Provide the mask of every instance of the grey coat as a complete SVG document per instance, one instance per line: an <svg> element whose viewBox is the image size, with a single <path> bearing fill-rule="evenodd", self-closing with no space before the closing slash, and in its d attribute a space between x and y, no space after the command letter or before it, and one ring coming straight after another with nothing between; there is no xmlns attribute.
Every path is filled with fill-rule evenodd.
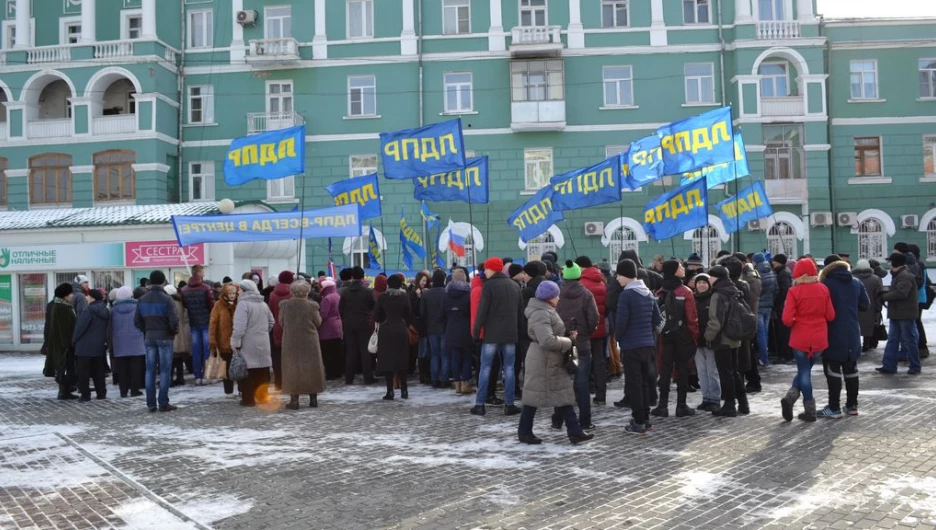
<svg viewBox="0 0 936 530"><path fill-rule="evenodd" d="M874 273L872 269L855 269L853 274L864 286L871 301L871 310L857 313L862 337L874 337L874 327L882 322L882 312L883 304L879 296L883 289L882 279Z"/></svg>
<svg viewBox="0 0 936 530"><path fill-rule="evenodd" d="M247 365L248 369L263 368L272 366L270 334L274 324L274 318L262 295L255 291L245 291L240 295L234 316L231 344L233 348L239 349Z"/></svg>
<svg viewBox="0 0 936 530"><path fill-rule="evenodd" d="M531 341L525 360L525 372L523 390L523 405L537 408L566 406L576 404L572 379L563 366L564 356L572 347L572 340L564 336L565 326L555 309L547 303L537 299L531 299L525 311L528 323L528 331Z"/></svg>

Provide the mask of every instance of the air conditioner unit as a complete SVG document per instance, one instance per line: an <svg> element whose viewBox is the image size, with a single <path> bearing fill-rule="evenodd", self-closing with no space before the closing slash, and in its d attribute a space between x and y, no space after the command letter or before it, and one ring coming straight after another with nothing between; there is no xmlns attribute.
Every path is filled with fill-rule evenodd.
<svg viewBox="0 0 936 530"><path fill-rule="evenodd" d="M585 236L602 236L604 229L604 224L601 222L586 222L584 226Z"/></svg>
<svg viewBox="0 0 936 530"><path fill-rule="evenodd" d="M836 220L839 227L845 227L852 228L856 226L857 222L857 212L841 212L837 214Z"/></svg>
<svg viewBox="0 0 936 530"><path fill-rule="evenodd" d="M237 12L236 17L237 23L243 26L251 26L255 24L259 13L255 10L242 10Z"/></svg>
<svg viewBox="0 0 936 530"><path fill-rule="evenodd" d="M747 223L747 229L750 231L761 231L766 229L766 222L763 220L754 220Z"/></svg>
<svg viewBox="0 0 936 530"><path fill-rule="evenodd" d="M919 227L919 216L914 214L907 215L901 215L901 224L902 228L906 228L911 229Z"/></svg>
<svg viewBox="0 0 936 530"><path fill-rule="evenodd" d="M832 225L832 216L831 212L814 212L810 214L810 223L812 227L823 227Z"/></svg>

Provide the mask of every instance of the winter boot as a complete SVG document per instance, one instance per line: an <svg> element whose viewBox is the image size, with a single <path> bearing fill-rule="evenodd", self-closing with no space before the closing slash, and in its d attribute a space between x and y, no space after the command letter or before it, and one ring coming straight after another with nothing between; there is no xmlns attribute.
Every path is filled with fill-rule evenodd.
<svg viewBox="0 0 936 530"><path fill-rule="evenodd" d="M675 415L677 417L684 417L691 416L695 415L695 410L692 409L685 404L679 404L676 406Z"/></svg>
<svg viewBox="0 0 936 530"><path fill-rule="evenodd" d="M655 408L651 410L650 414L657 417L665 418L669 416L668 405L669 390L668 387L665 391L661 391L659 395L659 399L658 404Z"/></svg>
<svg viewBox="0 0 936 530"><path fill-rule="evenodd" d="M297 395L290 395L290 399L289 403L285 405L285 408L292 410L298 410L299 406L299 396Z"/></svg>
<svg viewBox="0 0 936 530"><path fill-rule="evenodd" d="M804 412L799 414L798 417L800 420L808 422L815 422L817 418L816 413L816 404L814 400L804 400L803 404L804 406Z"/></svg>
<svg viewBox="0 0 936 530"><path fill-rule="evenodd" d="M795 403L799 398L800 394L800 390L795 388L790 388L784 398L781 399L782 415L785 421L788 422L792 421L793 417L793 410Z"/></svg>
<svg viewBox="0 0 936 530"><path fill-rule="evenodd" d="M737 395L738 407L737 409L739 414L744 415L749 415L750 411L747 394L744 392L742 392Z"/></svg>
<svg viewBox="0 0 936 530"><path fill-rule="evenodd" d="M733 401L731 402L726 401L722 407L716 410L712 411L712 415L718 417L736 417L738 414Z"/></svg>
<svg viewBox="0 0 936 530"><path fill-rule="evenodd" d="M317 394L310 394L310 402L309 406L312 408L316 408L318 407Z"/></svg>

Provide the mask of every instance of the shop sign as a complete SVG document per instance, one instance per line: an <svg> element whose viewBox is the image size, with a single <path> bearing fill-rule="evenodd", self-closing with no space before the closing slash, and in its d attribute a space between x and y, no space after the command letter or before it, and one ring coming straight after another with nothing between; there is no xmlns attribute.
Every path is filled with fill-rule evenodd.
<svg viewBox="0 0 936 530"><path fill-rule="evenodd" d="M205 252L204 243L181 248L176 240L166 241L129 242L125 243L125 265L130 268L145 267L163 268L168 267L189 267L196 264L205 265Z"/></svg>
<svg viewBox="0 0 936 530"><path fill-rule="evenodd" d="M13 344L13 320L12 275L6 274L0 274L0 344Z"/></svg>
<svg viewBox="0 0 936 530"><path fill-rule="evenodd" d="M35 271L65 269L100 268L119 268L124 266L123 243L84 243L65 245L49 245L29 247L0 247L0 271Z"/></svg>

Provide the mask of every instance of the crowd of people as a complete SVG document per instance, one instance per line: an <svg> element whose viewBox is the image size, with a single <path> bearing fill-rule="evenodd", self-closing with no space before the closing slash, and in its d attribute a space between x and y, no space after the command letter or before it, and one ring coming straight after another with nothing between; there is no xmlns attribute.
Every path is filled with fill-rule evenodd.
<svg viewBox="0 0 936 530"><path fill-rule="evenodd" d="M808 254L794 261L783 254L721 252L708 268L695 253L686 260L657 256L646 268L635 251L625 250L615 265L583 256L561 262L554 251L521 265L508 258L491 257L473 273L463 267L418 272L410 283L402 274L378 275L370 286L361 267L342 269L338 278L281 272L266 288L258 272L245 273L241 280L207 281L202 266L193 266L190 280L173 287L161 271L153 271L135 290L126 285L108 293L92 288L84 275L58 286L46 312L44 375L57 378L59 399L106 399L108 371L123 397L144 395L149 412L177 410L169 401L169 387L186 384L186 371L195 385L222 379L224 394L238 394L244 407L277 400L269 386L290 397L286 409L298 409L303 395L314 408L329 379L372 386L382 377L387 387L383 400L408 399L408 377L418 375L418 383L475 397L470 414L483 417L491 406L502 407L504 415L519 415L518 440L526 444L542 443L532 430L537 408L552 408L551 425L576 444L593 438L592 407L606 404L608 378L624 377L624 397L613 405L632 410L626 433L643 434L652 428L651 419L670 417L671 382L676 382L674 416L681 419L703 411L727 419L750 413L748 394L761 391L760 372L776 362L795 363L798 371L780 405L782 418L792 422L796 402L802 397L801 421L858 415L858 357L886 339L881 374L895 374L901 361L909 362L908 375L921 374L920 359L929 356L920 314L932 304L933 292L917 246L898 242L888 260L889 272L876 262L862 259L852 268L848 255L830 255L820 264ZM811 376L812 364L821 359L828 388L828 404L817 411ZM702 401L693 407L687 399L697 391ZM882 312L886 305L889 327L885 328ZM889 289L882 285L890 272Z"/></svg>

